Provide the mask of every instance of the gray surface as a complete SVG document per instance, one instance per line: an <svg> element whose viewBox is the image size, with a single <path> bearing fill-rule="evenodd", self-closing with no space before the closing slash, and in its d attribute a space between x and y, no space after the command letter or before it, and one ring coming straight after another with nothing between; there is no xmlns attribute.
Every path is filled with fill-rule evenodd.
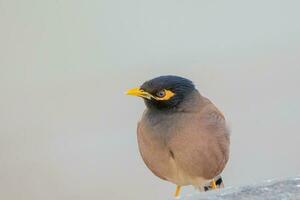
<svg viewBox="0 0 300 200"><path fill-rule="evenodd" d="M243 186L234 188L228 188L217 191L213 191L205 193L201 193L186 197L180 198L183 200L300 200L300 176L297 177L281 180L266 181L262 183L254 185Z"/></svg>

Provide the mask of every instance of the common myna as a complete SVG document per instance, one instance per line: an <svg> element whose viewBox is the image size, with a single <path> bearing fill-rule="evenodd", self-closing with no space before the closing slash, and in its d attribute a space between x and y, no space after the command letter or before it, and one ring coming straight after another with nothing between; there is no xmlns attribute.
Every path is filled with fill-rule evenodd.
<svg viewBox="0 0 300 200"><path fill-rule="evenodd" d="M138 144L141 155L146 165L154 174L160 178L171 182L177 185L175 196L178 197L180 190L180 186L192 185L202 191L205 191L223 186L222 180L220 174L223 170L228 160L230 139L229 138L229 132L226 126L225 119L223 115L210 100L201 95L190 80L177 76L161 76L145 82L141 87L128 90L126 94L137 96L143 98L147 107L143 114L141 119L138 124L137 133Z"/></svg>

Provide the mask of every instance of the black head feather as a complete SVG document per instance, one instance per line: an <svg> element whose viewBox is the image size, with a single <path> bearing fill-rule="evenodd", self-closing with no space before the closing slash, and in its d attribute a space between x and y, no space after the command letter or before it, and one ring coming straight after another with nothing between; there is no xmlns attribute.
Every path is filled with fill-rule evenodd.
<svg viewBox="0 0 300 200"><path fill-rule="evenodd" d="M166 109L172 109L177 107L180 103L184 101L187 96L193 91L195 90L195 87L192 81L182 77L170 75L166 75L168 76L160 76L158 77L145 82L141 87L141 89L155 96L160 91L165 89L168 90L172 91L175 95L168 100L157 100L153 98L149 99L145 99L145 103L148 108L153 108L161 110Z"/></svg>

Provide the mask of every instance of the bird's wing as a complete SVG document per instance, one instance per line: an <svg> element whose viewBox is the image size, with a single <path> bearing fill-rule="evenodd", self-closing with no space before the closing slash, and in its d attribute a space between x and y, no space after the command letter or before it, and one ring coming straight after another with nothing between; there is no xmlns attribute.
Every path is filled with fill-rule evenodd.
<svg viewBox="0 0 300 200"><path fill-rule="evenodd" d="M174 159L178 166L192 177L201 177L207 179L211 179L220 174L228 160L229 146L229 137L224 118L221 112L209 101L199 112L184 114L181 121L182 125L179 125L173 138L169 142L169 147L174 154Z"/></svg>

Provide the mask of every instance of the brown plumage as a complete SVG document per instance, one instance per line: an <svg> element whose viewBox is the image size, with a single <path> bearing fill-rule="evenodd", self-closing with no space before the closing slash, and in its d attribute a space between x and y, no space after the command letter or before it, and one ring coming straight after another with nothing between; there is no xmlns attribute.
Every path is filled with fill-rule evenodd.
<svg viewBox="0 0 300 200"><path fill-rule="evenodd" d="M174 183L180 186L189 185L193 185L198 188L202 189L204 185L222 172L228 160L229 154L229 134L223 114L219 111L211 101L204 97L195 89L193 84L188 80L180 77L172 76L162 76L144 83L139 90L143 93L147 107L138 125L137 132L138 143L140 152L143 159L148 168L157 176L163 179ZM170 92L174 95L162 100L155 99L162 90L164 93ZM145 97L149 92L149 98ZM136 94L131 95L142 96Z"/></svg>

